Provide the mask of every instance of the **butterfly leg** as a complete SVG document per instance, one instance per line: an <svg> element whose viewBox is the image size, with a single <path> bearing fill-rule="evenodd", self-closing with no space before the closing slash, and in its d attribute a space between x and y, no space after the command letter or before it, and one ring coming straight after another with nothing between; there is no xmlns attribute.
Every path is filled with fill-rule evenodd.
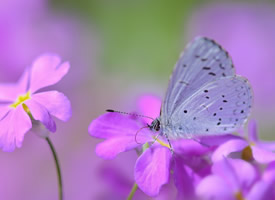
<svg viewBox="0 0 275 200"><path fill-rule="evenodd" d="M167 134L165 132L164 134L165 136L169 145L169 148L172 154L174 153L172 146Z"/></svg>
<svg viewBox="0 0 275 200"><path fill-rule="evenodd" d="M168 145L164 143L160 140L158 140L158 138L161 134L162 137L163 133L160 133L155 136L157 137L154 137L154 141L152 142L152 146L157 140L161 145L165 146L170 149L170 150L173 155L173 150L169 139L167 135L168 134L164 134L168 142Z"/></svg>
<svg viewBox="0 0 275 200"><path fill-rule="evenodd" d="M154 137L154 141L152 142L152 146L158 139L159 135L161 135L161 133L160 133L155 136L157 137Z"/></svg>

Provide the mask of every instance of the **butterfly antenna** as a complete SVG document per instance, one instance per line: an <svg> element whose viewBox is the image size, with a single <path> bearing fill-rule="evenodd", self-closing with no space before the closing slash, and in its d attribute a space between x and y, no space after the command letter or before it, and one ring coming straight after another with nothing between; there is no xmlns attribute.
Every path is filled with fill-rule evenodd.
<svg viewBox="0 0 275 200"><path fill-rule="evenodd" d="M148 118L152 120L154 120L154 118L142 115L133 113L129 113L120 111L113 110L111 109L107 109L106 112L114 112L122 114L129 115L137 117L141 117Z"/></svg>
<svg viewBox="0 0 275 200"><path fill-rule="evenodd" d="M148 128L148 124L147 126L145 126L141 128L136 132L135 137L135 141L137 144L141 144L143 143L139 143L137 140L137 135L142 129L147 128Z"/></svg>

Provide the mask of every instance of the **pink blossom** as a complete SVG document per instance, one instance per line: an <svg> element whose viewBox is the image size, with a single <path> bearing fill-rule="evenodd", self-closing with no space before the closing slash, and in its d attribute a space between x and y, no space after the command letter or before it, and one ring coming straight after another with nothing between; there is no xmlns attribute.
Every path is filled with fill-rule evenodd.
<svg viewBox="0 0 275 200"><path fill-rule="evenodd" d="M201 144L197 141L187 139L172 141L173 155L171 153L170 149L162 144L167 143L166 138L160 138L159 142L152 143L156 134L147 128L141 130L137 136L137 142L135 139L135 135L140 128L146 126L146 123L150 123L150 120L140 121L141 119L123 115L116 113L106 113L94 120L93 120L88 129L91 136L105 140L97 145L96 150L96 154L102 158L107 159L113 159L120 153L135 149L139 152L142 145L148 142L152 145L143 152L137 160L134 171L135 180L139 188L146 194L150 196L154 196L158 195L163 185L168 183L170 175L170 170L174 171L173 179L174 178L175 185L178 189L178 197L185 197L190 198L195 196L194 192L196 183L195 178L199 180L198 176L204 176L210 165L201 157L212 151L212 149ZM139 99L138 104L142 114L154 117L158 116L160 108L160 99L150 95L146 95ZM235 136L225 135L220 137L210 137L211 139L208 146L214 147L230 139L235 138ZM184 187L188 185L188 188Z"/></svg>
<svg viewBox="0 0 275 200"><path fill-rule="evenodd" d="M65 95L57 91L38 92L39 90L48 86L53 85L60 81L67 73L70 67L68 62L61 63L61 59L56 55L48 54L44 54L36 59L33 63L31 67L27 68L19 80L16 84L0 84L0 147L5 151L13 151L16 147L21 148L24 136L32 127L32 120L39 120L49 131L54 132L56 131L56 125L52 117L55 117L63 121L67 121L71 115L71 107L70 102Z"/></svg>

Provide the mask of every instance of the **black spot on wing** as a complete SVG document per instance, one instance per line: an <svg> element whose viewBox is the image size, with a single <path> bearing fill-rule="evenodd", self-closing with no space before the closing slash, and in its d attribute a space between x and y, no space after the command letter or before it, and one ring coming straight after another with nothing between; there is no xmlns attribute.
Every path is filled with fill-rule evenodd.
<svg viewBox="0 0 275 200"><path fill-rule="evenodd" d="M208 74L212 76L216 76L217 75L213 72L209 72Z"/></svg>
<svg viewBox="0 0 275 200"><path fill-rule="evenodd" d="M206 66L201 69L206 70L210 70L212 68L208 67L206 67Z"/></svg>

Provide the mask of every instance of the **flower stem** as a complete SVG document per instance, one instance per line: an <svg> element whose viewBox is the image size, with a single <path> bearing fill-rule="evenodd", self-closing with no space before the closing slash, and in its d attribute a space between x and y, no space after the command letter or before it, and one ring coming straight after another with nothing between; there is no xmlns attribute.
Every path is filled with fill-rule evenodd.
<svg viewBox="0 0 275 200"><path fill-rule="evenodd" d="M130 194L128 195L127 200L132 200L133 197L138 187L136 183L135 183L132 188Z"/></svg>
<svg viewBox="0 0 275 200"><path fill-rule="evenodd" d="M127 200L132 200L133 197L138 187L138 186L135 182L127 198ZM143 143L142 149L142 153L147 149L150 147L148 142L144 144ZM140 157L140 152L139 154L137 150L138 157L139 155Z"/></svg>
<svg viewBox="0 0 275 200"><path fill-rule="evenodd" d="M60 166L58 159L57 154L54 147L52 142L51 141L49 137L46 137L46 140L49 145L53 155L55 162L56 168L58 179L59 196L59 200L63 200L63 193L62 180Z"/></svg>

